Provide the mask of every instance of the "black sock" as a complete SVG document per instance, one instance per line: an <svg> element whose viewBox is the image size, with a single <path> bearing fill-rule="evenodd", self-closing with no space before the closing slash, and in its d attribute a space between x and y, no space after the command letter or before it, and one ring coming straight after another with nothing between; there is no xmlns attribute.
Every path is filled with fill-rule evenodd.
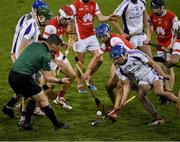
<svg viewBox="0 0 180 142"><path fill-rule="evenodd" d="M14 106L18 101L18 99L13 97L8 101L7 106L7 107L11 108L15 107Z"/></svg>
<svg viewBox="0 0 180 142"><path fill-rule="evenodd" d="M58 123L58 121L54 113L53 109L48 106L42 108L43 111L46 115L51 121L54 126L56 126Z"/></svg>
<svg viewBox="0 0 180 142"><path fill-rule="evenodd" d="M28 104L26 108L25 118L25 122L26 124L30 124L31 120L31 117L34 112L35 106L36 106L36 102L34 100L30 100L28 103Z"/></svg>

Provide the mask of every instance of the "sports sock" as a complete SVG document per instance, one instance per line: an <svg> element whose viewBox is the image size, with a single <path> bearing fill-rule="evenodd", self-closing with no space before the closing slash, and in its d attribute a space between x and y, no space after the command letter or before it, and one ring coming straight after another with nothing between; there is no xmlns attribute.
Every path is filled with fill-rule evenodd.
<svg viewBox="0 0 180 142"><path fill-rule="evenodd" d="M13 97L8 101L8 102L6 106L8 107L6 108L13 108L14 106L18 101L18 99Z"/></svg>
<svg viewBox="0 0 180 142"><path fill-rule="evenodd" d="M31 122L31 117L34 112L36 104L37 103L33 100L30 100L28 103L27 107L26 108L25 118L25 122L26 124L30 124Z"/></svg>
<svg viewBox="0 0 180 142"><path fill-rule="evenodd" d="M53 109L48 106L42 108L43 111L46 115L51 121L54 126L57 126L58 122L58 121L54 113Z"/></svg>
<svg viewBox="0 0 180 142"><path fill-rule="evenodd" d="M65 93L65 92L61 90L58 94L58 97L64 97Z"/></svg>

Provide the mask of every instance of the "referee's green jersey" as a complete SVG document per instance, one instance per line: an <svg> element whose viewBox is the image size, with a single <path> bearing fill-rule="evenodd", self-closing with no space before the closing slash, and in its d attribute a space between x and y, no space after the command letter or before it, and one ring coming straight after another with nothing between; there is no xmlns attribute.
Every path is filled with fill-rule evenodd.
<svg viewBox="0 0 180 142"><path fill-rule="evenodd" d="M23 74L28 75L32 75L40 71L41 69L45 71L50 71L50 61L51 59L48 48L44 43L32 43L24 50L16 61L13 65L12 70L13 71Z"/></svg>

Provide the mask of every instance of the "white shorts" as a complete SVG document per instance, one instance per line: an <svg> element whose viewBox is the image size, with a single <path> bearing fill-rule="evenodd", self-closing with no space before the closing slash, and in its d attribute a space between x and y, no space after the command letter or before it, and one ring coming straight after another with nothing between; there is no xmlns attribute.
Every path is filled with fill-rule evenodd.
<svg viewBox="0 0 180 142"><path fill-rule="evenodd" d="M87 51L93 51L101 49L100 48L99 42L98 41L95 35L91 35L93 36L89 36L89 37L75 42L73 46L74 51L76 51L82 53L83 53Z"/></svg>
<svg viewBox="0 0 180 142"><path fill-rule="evenodd" d="M139 81L138 85L142 84L146 84L153 85L154 83L154 81L159 80L163 80L163 77L157 74L158 73L154 70L150 71L146 76L145 75L143 79Z"/></svg>
<svg viewBox="0 0 180 142"><path fill-rule="evenodd" d="M175 42L173 45L173 50L172 55L176 55L175 54L180 56L180 42Z"/></svg>
<svg viewBox="0 0 180 142"><path fill-rule="evenodd" d="M140 47L144 45L144 42L147 38L146 34L141 34L143 35L137 35L133 36L130 38L130 42L135 48Z"/></svg>
<svg viewBox="0 0 180 142"><path fill-rule="evenodd" d="M56 60L61 61L65 64L69 63L68 59L67 58L63 59L64 56L61 52L60 54L57 58L56 56ZM52 61L51 59L50 66L51 70L54 71L56 70L58 66L53 59Z"/></svg>

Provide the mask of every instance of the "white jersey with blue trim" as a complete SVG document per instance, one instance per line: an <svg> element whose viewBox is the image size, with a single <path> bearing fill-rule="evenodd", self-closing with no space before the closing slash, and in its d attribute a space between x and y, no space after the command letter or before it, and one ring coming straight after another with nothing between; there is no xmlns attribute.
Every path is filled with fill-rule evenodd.
<svg viewBox="0 0 180 142"><path fill-rule="evenodd" d="M30 14L26 14L22 16L18 22L18 24L16 26L16 30L14 35L12 48L11 50L11 54L14 54L17 60L17 57L18 59L20 53L19 52L20 49L19 49L21 45L23 38L25 38L29 40L30 42L37 41L38 39L38 37L40 33L39 27L36 22L32 17L31 12Z"/></svg>
<svg viewBox="0 0 180 142"><path fill-rule="evenodd" d="M131 50L126 52L128 52L127 62L125 64L118 67L117 66L116 73L117 75L119 79L120 79L124 80L128 78L132 78L138 81L143 80L144 77L152 70L153 70L149 65L148 67L147 63L149 60L148 61L148 56L142 52L138 50Z"/></svg>
<svg viewBox="0 0 180 142"><path fill-rule="evenodd" d="M28 14L26 14L22 16L19 20L16 26L14 35L13 39L12 50L11 48L11 53L13 53L13 49L15 45L18 35L18 34L22 28L23 27L25 27L23 26L27 24L27 18Z"/></svg>
<svg viewBox="0 0 180 142"><path fill-rule="evenodd" d="M146 9L146 1L144 0L137 0L137 4L132 3L131 0L124 0L118 7L114 12L114 15L121 16L123 20L124 32L131 35L134 34L138 34L143 32L143 13Z"/></svg>

